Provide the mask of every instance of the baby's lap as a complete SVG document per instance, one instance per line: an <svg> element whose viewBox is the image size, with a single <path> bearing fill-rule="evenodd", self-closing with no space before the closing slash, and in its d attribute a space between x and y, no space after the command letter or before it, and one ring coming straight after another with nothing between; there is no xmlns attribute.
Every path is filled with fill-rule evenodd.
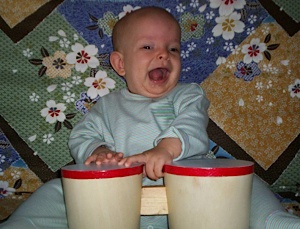
<svg viewBox="0 0 300 229"><path fill-rule="evenodd" d="M37 192L42 191L49 191L47 192L51 191L61 193L63 192L62 184L62 180L60 178L56 178L56 179L51 180L43 184L37 191Z"/></svg>
<svg viewBox="0 0 300 229"><path fill-rule="evenodd" d="M25 204L34 200L35 201L43 202L48 201L52 202L55 201L61 201L63 198L63 193L62 180L58 178L56 178L45 183L36 190L26 202L25 200Z"/></svg>

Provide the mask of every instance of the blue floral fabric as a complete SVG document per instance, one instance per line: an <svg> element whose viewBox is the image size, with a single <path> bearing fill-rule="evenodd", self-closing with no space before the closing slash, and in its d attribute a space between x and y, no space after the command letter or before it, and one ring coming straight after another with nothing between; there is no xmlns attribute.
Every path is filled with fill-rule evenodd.
<svg viewBox="0 0 300 229"><path fill-rule="evenodd" d="M166 9L175 16L182 28L182 45L181 49L182 65L182 73L180 81L188 83L193 82L201 83L206 78L214 71L217 66L217 61L219 57L226 57L248 36L269 16L265 9L260 5L259 1L249 1L244 5L242 9L237 9L233 12L240 15L240 20L245 26L242 32L235 33L231 39L221 36L215 36L213 32L214 28L219 24L215 21L220 17L219 8L211 8L209 0L205 1L191 0L192 1L178 0L167 0L159 1L155 0L143 1L122 1L118 4L111 2L105 2L83 1L76 0L72 1L64 1L57 9L65 18L79 33L88 43L96 45L99 49L99 53L109 53L112 49L111 38L112 26L119 18L119 14L123 12L127 9L134 9L138 7L153 6L158 6Z"/></svg>

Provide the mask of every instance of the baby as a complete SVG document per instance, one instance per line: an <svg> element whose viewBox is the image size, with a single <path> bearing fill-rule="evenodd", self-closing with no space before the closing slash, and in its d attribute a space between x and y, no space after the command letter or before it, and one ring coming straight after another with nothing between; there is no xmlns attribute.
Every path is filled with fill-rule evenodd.
<svg viewBox="0 0 300 229"><path fill-rule="evenodd" d="M110 61L116 72L126 80L128 88L112 94L96 106L97 113L92 111L81 123L76 126L71 135L69 144L74 156L80 154L91 155L85 160L86 165L93 162L98 164L112 160L119 161L119 164L129 165L136 161L145 163L145 175L154 181L163 176L162 169L163 165L171 161L206 153L208 152L208 138L206 132L206 128L208 120L207 109L209 104L204 96L201 88L197 84L187 85L178 85L181 70L180 47L181 31L178 23L171 14L162 9L156 8L147 8L135 12L131 15L120 20L116 25L113 31L113 42L114 50L111 54ZM91 129L91 133L83 134L89 125L98 125ZM110 130L102 127L102 125L109 126ZM92 144L96 140L99 146ZM89 148L95 145L99 148ZM98 123L93 121L97 117Z"/></svg>

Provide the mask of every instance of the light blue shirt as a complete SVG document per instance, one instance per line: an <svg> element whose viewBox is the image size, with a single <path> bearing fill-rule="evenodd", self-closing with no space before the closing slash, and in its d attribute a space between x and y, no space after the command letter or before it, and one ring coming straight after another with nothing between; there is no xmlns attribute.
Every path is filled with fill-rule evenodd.
<svg viewBox="0 0 300 229"><path fill-rule="evenodd" d="M136 154L141 153L154 147L164 138L172 137L180 139L182 144L182 152L175 160L204 155L208 154L209 148L209 141L206 130L208 122L208 116L207 111L209 104L201 87L197 84L178 84L173 90L163 97L155 99L149 98L131 93L125 88L119 91L113 92L101 98L74 128L71 133L69 141L69 145L72 155L77 163L83 163L90 154L99 146L104 145L114 152L123 152L125 157ZM162 181L155 182L145 179L143 185L157 184Z"/></svg>

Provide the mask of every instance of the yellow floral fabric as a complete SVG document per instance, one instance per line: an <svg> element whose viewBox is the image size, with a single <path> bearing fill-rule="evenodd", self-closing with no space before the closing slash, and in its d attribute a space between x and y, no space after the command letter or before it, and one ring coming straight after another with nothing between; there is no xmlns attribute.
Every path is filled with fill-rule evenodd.
<svg viewBox="0 0 300 229"><path fill-rule="evenodd" d="M10 28L12 28L22 21L27 17L36 11L42 6L46 3L50 1L48 0L38 0L22 1L22 4L20 4L20 1L5 0L1 0L0 14Z"/></svg>
<svg viewBox="0 0 300 229"><path fill-rule="evenodd" d="M42 182L30 169L26 168L15 167L11 166L3 172L3 177L5 177L5 181L0 182L8 182L8 186L12 188L13 195L7 195L6 198L0 198L0 220L2 220L9 216L13 211L33 193L36 189L42 185Z"/></svg>
<svg viewBox="0 0 300 229"><path fill-rule="evenodd" d="M299 134L300 130L300 97L299 91L300 67L299 69L300 51L298 45L300 38L300 31L291 38L276 22L263 24L251 35L244 40L233 52L226 60L221 61L219 67L201 84L206 92L211 104L209 111L210 118L261 166L266 170L272 165L289 145ZM245 54L241 51L254 40L253 39L259 40L263 45L265 52L261 53L262 60L256 60L256 68L248 69L252 75L252 79L237 78L237 65L245 60ZM245 72L248 68L242 68Z"/></svg>

